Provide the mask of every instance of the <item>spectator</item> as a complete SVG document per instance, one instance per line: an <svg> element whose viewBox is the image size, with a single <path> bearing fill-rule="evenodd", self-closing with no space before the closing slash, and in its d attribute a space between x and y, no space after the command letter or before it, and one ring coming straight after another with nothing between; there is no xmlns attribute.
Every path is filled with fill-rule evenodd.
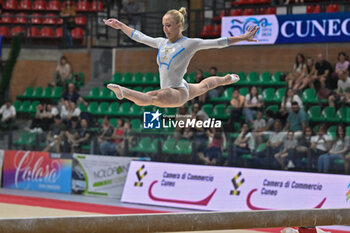
<svg viewBox="0 0 350 233"><path fill-rule="evenodd" d="M245 102L244 106L243 113L245 117L245 121L248 123L254 123L254 118L257 113L257 112L263 105L263 100L262 95L258 94L258 91L256 86L252 86L250 91L251 92L247 94L245 98Z"/></svg>
<svg viewBox="0 0 350 233"><path fill-rule="evenodd" d="M350 141L349 137L345 135L345 131L343 126L341 125L337 125L336 137L332 144L331 148L328 153L322 154L318 159L318 172L322 172L327 173L329 169L329 166L331 162L337 159L344 159L345 154L349 151Z"/></svg>
<svg viewBox="0 0 350 233"><path fill-rule="evenodd" d="M312 89L316 83L316 88L319 89L318 86L319 86L322 88L326 88L326 86L332 89L337 88L333 86L335 85L325 85L327 84L331 84L333 83L329 83L330 76L332 69L331 65L328 61L324 60L322 53L319 53L317 57L317 62L315 66L316 72L316 74L310 79L310 83L309 84L311 85Z"/></svg>
<svg viewBox="0 0 350 233"><path fill-rule="evenodd" d="M107 117L106 115L103 119L102 123L99 128L98 135L98 141L100 149L100 153L104 155L110 154L109 153L109 151L112 151L110 155L114 155L113 151L114 145L112 136L114 132L114 128L113 127L110 123L108 115Z"/></svg>
<svg viewBox="0 0 350 233"><path fill-rule="evenodd" d="M178 121L182 121L186 122L188 118L189 119L190 119L190 115L188 111L188 109L186 105L182 105L179 109L178 115L177 113L175 119L178 123ZM184 127L180 127L179 124L178 124L175 129L175 137L178 141L181 138L188 138L188 135L189 129Z"/></svg>
<svg viewBox="0 0 350 233"><path fill-rule="evenodd" d="M311 144L311 137L313 136L313 132L310 126L307 126L303 132L304 133L300 134L295 133L295 138L297 138L297 147L296 145L295 149L289 149L288 152L288 158L294 160L294 164L299 168L301 167L301 163L303 158L307 158L308 149L310 148Z"/></svg>
<svg viewBox="0 0 350 233"><path fill-rule="evenodd" d="M79 132L79 119L76 117L72 117L70 127L67 128L69 129L65 132L64 143L64 152L69 153L69 152L72 153L74 152L74 147L75 141L78 136Z"/></svg>
<svg viewBox="0 0 350 233"><path fill-rule="evenodd" d="M256 117L256 119L253 124L253 132L262 132L265 127L266 127L266 122L264 118L263 120L263 115L262 111L258 111Z"/></svg>
<svg viewBox="0 0 350 233"><path fill-rule="evenodd" d="M338 55L338 60L335 66L335 70L332 74L332 82L337 82L337 81L348 69L350 64L347 58L347 56L345 52L340 52ZM339 85L338 86L339 88Z"/></svg>
<svg viewBox="0 0 350 233"><path fill-rule="evenodd" d="M211 140L210 146L209 147L205 149L203 153L198 153L199 157L204 163L204 164L211 165L216 165L217 161L222 155L222 151L224 147L225 137L222 128L213 128L212 131L214 132L207 131L208 135Z"/></svg>
<svg viewBox="0 0 350 233"><path fill-rule="evenodd" d="M61 119L60 115L56 115L54 119L55 122L54 123L50 128L50 130L47 136L47 145L44 149L44 151L49 152L49 151L52 152L60 153L61 152L61 148L60 148L62 140L63 135L66 130L66 126L62 123L62 119Z"/></svg>
<svg viewBox="0 0 350 233"><path fill-rule="evenodd" d="M282 100L280 109L278 113L277 114L277 118L279 118L283 123L284 124L289 113L292 109L292 104L293 102L297 102L300 108L303 109L304 107L302 101L298 95L294 93L294 92L290 87L285 93L285 95Z"/></svg>
<svg viewBox="0 0 350 233"><path fill-rule="evenodd" d="M241 121L240 119L242 115L243 107L244 107L245 99L243 95L240 95L239 91L238 89L234 89L232 94L232 98L230 102L230 103L233 108L231 111L230 116L230 117L227 123L228 127L228 130L232 132L234 128L234 124L235 122L239 122Z"/></svg>
<svg viewBox="0 0 350 233"><path fill-rule="evenodd" d="M283 150L275 154L274 153L274 157L277 161L281 167L282 170L285 169L285 160L288 156L288 151L294 149L297 145L297 141L295 137L294 138L294 133L293 131L289 131L286 137L284 137L283 142ZM291 159L289 160L287 168L294 168L295 166Z"/></svg>
<svg viewBox="0 0 350 233"><path fill-rule="evenodd" d="M100 147L100 151L102 155L115 155L117 151L116 152L116 147L123 142L124 128L124 120L122 119L118 119L117 124L117 126L113 134L112 135L112 143L109 143L104 146L105 147Z"/></svg>
<svg viewBox="0 0 350 233"><path fill-rule="evenodd" d="M219 87L209 90L207 93L210 99L211 98L216 98L220 96L223 92L224 91L224 87L223 86L219 86ZM209 77L218 76L218 71L217 67L214 66L210 68L209 73Z"/></svg>
<svg viewBox="0 0 350 233"><path fill-rule="evenodd" d="M38 131L36 130L42 131L44 127L47 123L46 121L45 123L45 116L46 104L42 104L40 102L36 107L36 112L35 117L32 122L30 128L31 129L35 130L36 133Z"/></svg>
<svg viewBox="0 0 350 233"><path fill-rule="evenodd" d="M202 104L206 103L207 97L207 92L202 95L197 97L196 97L193 99L191 101L192 104L196 102L198 102ZM203 71L199 69L197 71L196 69L195 76L195 83L200 83L204 78Z"/></svg>
<svg viewBox="0 0 350 233"><path fill-rule="evenodd" d="M68 90L62 94L61 99L61 103L62 105L64 101L67 100L70 102L73 102L77 103L79 101L83 103L87 108L88 104L80 95L76 90L75 85L73 83L69 83L68 86Z"/></svg>
<svg viewBox="0 0 350 233"><path fill-rule="evenodd" d="M200 103L199 104L198 102L193 104L192 113L192 119L196 119L199 116L201 116L203 120L205 120L209 119L209 117L206 112L202 109L200 108L202 107Z"/></svg>
<svg viewBox="0 0 350 233"><path fill-rule="evenodd" d="M137 143L134 137L134 136L131 132L131 125L129 122L125 122L124 125L123 142L116 145L116 150L119 155L123 156L127 156L125 149L126 143L127 141L128 145L128 148L136 147Z"/></svg>
<svg viewBox="0 0 350 233"><path fill-rule="evenodd" d="M65 56L61 56L59 63L57 66L53 76L53 82L50 84L54 87L59 86L63 86L67 83L72 81L73 76L72 72L72 68L69 62Z"/></svg>
<svg viewBox="0 0 350 233"><path fill-rule="evenodd" d="M72 147L73 152L81 152L82 148L82 146L87 145L89 145L91 141L91 134L88 127L88 121L84 118L80 120L80 127L78 130L77 135L72 142L73 149Z"/></svg>
<svg viewBox="0 0 350 233"><path fill-rule="evenodd" d="M266 124L265 128L262 129L261 132L270 131L273 129L274 121L275 121L274 116L274 112L270 109L268 109L265 114L266 114Z"/></svg>
<svg viewBox="0 0 350 233"><path fill-rule="evenodd" d="M128 22L129 26L134 28L139 31L141 30L141 21L140 8L140 4L134 0L129 0L128 3L123 6L122 13L123 13L127 14Z"/></svg>
<svg viewBox="0 0 350 233"><path fill-rule="evenodd" d="M4 105L2 105L0 109L0 113L2 116L1 121L0 128L10 128L13 126L11 125L15 123L16 114L16 110L14 106L12 104L10 100L6 100Z"/></svg>
<svg viewBox="0 0 350 233"><path fill-rule="evenodd" d="M243 155L246 154L250 154L254 151L255 147L255 141L253 136L251 132L247 123L243 123L242 126L240 134L239 134L234 143L235 147L233 149L233 160L234 164L236 163L238 158Z"/></svg>
<svg viewBox="0 0 350 233"><path fill-rule="evenodd" d="M292 105L292 111L289 112L287 120L286 129L287 130L289 130L293 132L301 131L305 131L306 128L308 124L308 121L307 116L304 110L300 108L297 102L293 102Z"/></svg>
<svg viewBox="0 0 350 233"><path fill-rule="evenodd" d="M204 151L207 146L208 139L207 130L203 127L193 127L195 128L190 128L189 136L190 138L194 143L194 149L196 153L204 152ZM195 119L198 121L203 121L204 119L203 115L197 115Z"/></svg>
<svg viewBox="0 0 350 233"><path fill-rule="evenodd" d="M339 78L337 84L337 90L336 94L332 95L329 96L328 99L329 106L333 106L333 108L336 104L336 102L341 103L345 103L345 93L347 88L350 88L350 83L349 70L347 70L339 74ZM350 70L350 65L349 68Z"/></svg>
<svg viewBox="0 0 350 233"><path fill-rule="evenodd" d="M331 145L332 139L332 137L326 134L326 128L325 124L321 124L318 128L317 133L317 135L312 137L311 140L311 145L309 151L307 168L310 170L316 167L316 160L317 162L319 156L326 154L329 149Z"/></svg>
<svg viewBox="0 0 350 233"><path fill-rule="evenodd" d="M293 86L295 81L299 79L301 79L305 76L306 72L305 56L301 53L298 53L295 58L295 64L294 64L292 72L288 74L286 78L287 85L290 89Z"/></svg>
<svg viewBox="0 0 350 233"><path fill-rule="evenodd" d="M306 72L305 76L298 79L298 81L297 79L293 88L294 91L298 91L302 90L310 84L310 87L311 85L314 89L313 82L313 76L314 78L316 74L316 70L313 58L309 57L306 60Z"/></svg>
<svg viewBox="0 0 350 233"><path fill-rule="evenodd" d="M344 102L345 105L350 106L350 87L349 87L345 89L345 93Z"/></svg>
<svg viewBox="0 0 350 233"><path fill-rule="evenodd" d="M63 38L66 43L66 45L70 47L71 46L73 45L73 42L71 34L71 29L72 31L75 27L76 26L75 24L76 8L75 10L74 2L70 0L67 0L65 3L64 8L61 9L60 16L62 17L63 21Z"/></svg>

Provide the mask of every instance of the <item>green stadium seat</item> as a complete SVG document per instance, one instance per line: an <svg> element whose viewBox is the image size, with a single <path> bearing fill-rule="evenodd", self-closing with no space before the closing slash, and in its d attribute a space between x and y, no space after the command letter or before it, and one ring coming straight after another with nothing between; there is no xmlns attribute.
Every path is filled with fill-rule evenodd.
<svg viewBox="0 0 350 233"><path fill-rule="evenodd" d="M225 104L219 104L214 107L214 118L219 119L226 120L228 119L230 115L226 112L226 109Z"/></svg>
<svg viewBox="0 0 350 233"><path fill-rule="evenodd" d="M275 72L272 76L271 78L272 82L271 84L273 85L280 86L287 84L285 82L280 80L280 78L283 73L284 72L279 71L277 72Z"/></svg>
<svg viewBox="0 0 350 233"><path fill-rule="evenodd" d="M79 105L78 106L82 113L83 112L87 112L87 108L83 103L79 103Z"/></svg>
<svg viewBox="0 0 350 233"><path fill-rule="evenodd" d="M321 119L321 110L320 106L311 106L308 110L307 112L308 118L310 122L319 122Z"/></svg>
<svg viewBox="0 0 350 233"><path fill-rule="evenodd" d="M41 87L37 87L33 93L32 98L41 98L43 94L43 88Z"/></svg>
<svg viewBox="0 0 350 233"><path fill-rule="evenodd" d="M266 147L266 143L262 143L257 147L256 151L257 153L260 152L264 151Z"/></svg>
<svg viewBox="0 0 350 233"><path fill-rule="evenodd" d="M75 75L73 82L76 86L80 87L84 86L85 82L84 73L82 72L77 72Z"/></svg>
<svg viewBox="0 0 350 233"><path fill-rule="evenodd" d="M108 114L109 104L108 102L103 102L99 104L96 114L101 115L106 115Z"/></svg>
<svg viewBox="0 0 350 233"><path fill-rule="evenodd" d="M144 106L143 108L143 112L150 112L154 111L154 107L150 105L148 106Z"/></svg>
<svg viewBox="0 0 350 233"><path fill-rule="evenodd" d="M116 72L113 76L110 82L106 82L109 83L120 84L121 82L122 76L123 76L121 72Z"/></svg>
<svg viewBox="0 0 350 233"><path fill-rule="evenodd" d="M271 105L267 107L266 110L266 111L269 110L274 111L272 112L276 113L280 110L279 109L278 105Z"/></svg>
<svg viewBox="0 0 350 233"><path fill-rule="evenodd" d="M239 88L239 92L241 96L242 95L245 97L249 92L249 88L245 87L241 87L243 88Z"/></svg>
<svg viewBox="0 0 350 233"><path fill-rule="evenodd" d="M131 122L131 127L132 131L140 132L142 128L141 127L141 123L140 119L132 119Z"/></svg>
<svg viewBox="0 0 350 233"><path fill-rule="evenodd" d="M136 117L137 116L142 116L143 112L142 114L142 107L138 106L140 105L132 104L130 110L129 115L132 116Z"/></svg>
<svg viewBox="0 0 350 233"><path fill-rule="evenodd" d="M134 85L142 85L144 82L143 77L143 73L141 72L136 72L133 77L133 81L132 79Z"/></svg>
<svg viewBox="0 0 350 233"><path fill-rule="evenodd" d="M57 101L60 97L61 99L62 93L62 87L57 87L53 90L52 94L51 99L56 99Z"/></svg>
<svg viewBox="0 0 350 233"><path fill-rule="evenodd" d="M205 78L210 77L210 73L206 71L205 72L204 70L203 75Z"/></svg>
<svg viewBox="0 0 350 233"><path fill-rule="evenodd" d="M45 99L50 99L52 95L52 91L53 93L52 87L47 87L43 92L41 97Z"/></svg>
<svg viewBox="0 0 350 233"><path fill-rule="evenodd" d="M130 107L130 102L125 102L120 105L118 115L123 116L128 116L129 114L130 109L131 105Z"/></svg>
<svg viewBox="0 0 350 233"><path fill-rule="evenodd" d="M118 119L116 118L110 118L110 124L115 128L116 128L118 123L117 124Z"/></svg>
<svg viewBox="0 0 350 233"><path fill-rule="evenodd" d="M85 97L86 99L95 100L100 98L100 92L99 87L95 87L91 89L88 96Z"/></svg>
<svg viewBox="0 0 350 233"><path fill-rule="evenodd" d="M270 88L265 88L262 93L263 98L265 103L269 103L274 102L275 95L275 91L274 88L268 87Z"/></svg>
<svg viewBox="0 0 350 233"><path fill-rule="evenodd" d="M164 113L167 115L175 115L177 111L177 108L166 108Z"/></svg>
<svg viewBox="0 0 350 233"><path fill-rule="evenodd" d="M261 73L259 77L260 83L260 85L264 85L264 86L272 84L271 83L271 73L269 72L264 72L262 73Z"/></svg>
<svg viewBox="0 0 350 233"><path fill-rule="evenodd" d="M188 83L195 83L195 74L196 76L195 72L191 72L187 74L187 79L186 79Z"/></svg>
<svg viewBox="0 0 350 233"><path fill-rule="evenodd" d="M147 86L149 87L144 88L143 92L146 93L150 91L153 91L154 90L153 87Z"/></svg>
<svg viewBox="0 0 350 233"><path fill-rule="evenodd" d="M210 98L210 101L217 102L225 101L229 102L232 99L233 87L228 87L230 88L226 88L226 89L220 97L218 97Z"/></svg>
<svg viewBox="0 0 350 233"><path fill-rule="evenodd" d="M206 104L202 106L202 110L207 113L207 114L209 117L213 117L214 116L213 105L211 104Z"/></svg>
<svg viewBox="0 0 350 233"><path fill-rule="evenodd" d="M328 106L324 108L321 113L322 117L322 121L325 122L337 122L337 119L335 115L336 112L335 107L332 107Z"/></svg>
<svg viewBox="0 0 350 233"><path fill-rule="evenodd" d="M22 96L19 97L23 98L31 98L33 94L34 90L35 89L31 86L29 86L29 88L28 86Z"/></svg>
<svg viewBox="0 0 350 233"><path fill-rule="evenodd" d="M306 104L314 104L318 103L318 99L316 94L316 90L312 88L307 88L309 89L305 89L302 94L302 102Z"/></svg>
<svg viewBox="0 0 350 233"><path fill-rule="evenodd" d="M144 153L146 152L147 154L147 149L150 148L151 142L152 141L150 137L143 137L139 143L138 143L136 147L131 147L129 150L132 152L137 152Z"/></svg>
<svg viewBox="0 0 350 233"><path fill-rule="evenodd" d="M21 107L22 102L20 100L16 100L13 104L14 108L15 106L16 112L19 112Z"/></svg>
<svg viewBox="0 0 350 233"><path fill-rule="evenodd" d="M145 73L145 75L143 81L143 85L153 85L156 81L153 73L152 72L149 72Z"/></svg>
<svg viewBox="0 0 350 233"><path fill-rule="evenodd" d="M141 92L143 92L143 88L141 86L137 86L133 88L133 90Z"/></svg>
<svg viewBox="0 0 350 233"><path fill-rule="evenodd" d="M24 113L29 113L30 108L31 104L31 102L27 100L27 101L22 102L22 104L20 108L19 112Z"/></svg>
<svg viewBox="0 0 350 233"><path fill-rule="evenodd" d="M111 116L115 116L118 115L119 111L119 104L118 102L114 102L110 104L107 114Z"/></svg>
<svg viewBox="0 0 350 233"><path fill-rule="evenodd" d="M176 150L175 153L181 155L191 155L192 151L191 141L190 143L190 141L185 139L180 139L182 140L179 140L176 146Z"/></svg>
<svg viewBox="0 0 350 233"><path fill-rule="evenodd" d="M261 83L259 79L259 76L257 72L250 72L247 76L247 81L248 85L260 85Z"/></svg>
<svg viewBox="0 0 350 233"><path fill-rule="evenodd" d="M19 140L14 141L13 144L14 146L19 147L33 146L35 142L35 140L36 134L32 134L29 132L26 131L22 133L18 139Z"/></svg>
<svg viewBox="0 0 350 233"><path fill-rule="evenodd" d="M87 110L88 112L94 115L97 114L98 110L98 103L96 102L91 102L88 107Z"/></svg>
<svg viewBox="0 0 350 233"><path fill-rule="evenodd" d="M128 72L124 73L124 74L121 80L121 84L125 85L132 84L133 84L133 74L131 72Z"/></svg>
<svg viewBox="0 0 350 233"><path fill-rule="evenodd" d="M176 148L176 142L175 138L171 138L167 139L163 144L162 151L162 153L169 154L175 154Z"/></svg>
<svg viewBox="0 0 350 233"><path fill-rule="evenodd" d="M336 113L336 117L338 122L343 123L350 123L350 107L342 107L338 109Z"/></svg>
<svg viewBox="0 0 350 233"><path fill-rule="evenodd" d="M114 92L109 89L106 87L104 87L99 93L98 99L103 100L112 100L116 97L115 96Z"/></svg>
<svg viewBox="0 0 350 233"><path fill-rule="evenodd" d="M278 89L277 89L275 93L275 97L274 102L276 102L281 103L286 91L286 88L280 88Z"/></svg>
<svg viewBox="0 0 350 233"><path fill-rule="evenodd" d="M338 126L334 125L330 127L329 127L327 131L327 134L331 136L332 136L333 139L335 139L337 127Z"/></svg>

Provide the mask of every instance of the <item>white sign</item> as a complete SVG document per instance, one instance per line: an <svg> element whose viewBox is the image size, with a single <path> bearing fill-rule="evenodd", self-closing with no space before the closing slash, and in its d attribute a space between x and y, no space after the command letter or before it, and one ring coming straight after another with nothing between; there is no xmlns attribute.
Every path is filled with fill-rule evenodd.
<svg viewBox="0 0 350 233"><path fill-rule="evenodd" d="M260 28L257 33L255 38L259 42L251 42L243 41L236 44L243 45L270 44L274 44L277 40L279 29L279 25L277 17L274 15L255 15L253 16L246 16L224 17L222 19L221 36L224 37L238 36L244 34L249 27L256 25Z"/></svg>
<svg viewBox="0 0 350 233"><path fill-rule="evenodd" d="M136 203L153 205L204 210L218 210L222 211L245 210L288 209L333 208L345 208L350 206L350 176L295 172L265 170L238 168L190 165L136 161L132 161L129 170L122 197L122 202Z"/></svg>

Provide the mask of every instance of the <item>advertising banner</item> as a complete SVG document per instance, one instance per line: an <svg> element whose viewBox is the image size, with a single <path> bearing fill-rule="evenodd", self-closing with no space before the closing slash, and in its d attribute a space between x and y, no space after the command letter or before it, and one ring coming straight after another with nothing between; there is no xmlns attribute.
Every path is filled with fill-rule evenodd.
<svg viewBox="0 0 350 233"><path fill-rule="evenodd" d="M46 191L66 193L71 193L71 174L72 160L68 159L57 159L51 158L49 153L44 152L24 151L5 151L3 165L3 187L7 188L24 189L29 190Z"/></svg>
<svg viewBox="0 0 350 233"><path fill-rule="evenodd" d="M350 41L350 12L340 12L336 13L304 14L280 15L267 15L247 16L227 17L223 17L222 22L222 37L233 36L237 36L243 34L249 26L256 25L261 29L257 32L256 39L260 41L257 43L245 42L241 42L237 44L247 44L251 45L260 44L302 43L333 42L345 42Z"/></svg>
<svg viewBox="0 0 350 233"><path fill-rule="evenodd" d="M119 198L121 196L130 163L136 157L121 157L86 155L78 154L74 154L73 157L72 186L72 193L79 194L100 196L117 197Z"/></svg>
<svg viewBox="0 0 350 233"><path fill-rule="evenodd" d="M132 161L129 170L122 197L123 202L135 203L192 209L230 211L288 209L331 208L345 208L350 206L350 176L311 173L280 171L237 168L160 163L154 162Z"/></svg>

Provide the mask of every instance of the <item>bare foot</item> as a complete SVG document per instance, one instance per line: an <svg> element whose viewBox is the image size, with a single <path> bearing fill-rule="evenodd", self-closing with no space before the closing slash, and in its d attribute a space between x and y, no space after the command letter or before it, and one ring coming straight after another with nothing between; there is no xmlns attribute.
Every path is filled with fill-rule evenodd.
<svg viewBox="0 0 350 233"><path fill-rule="evenodd" d="M120 100L124 98L123 89L124 88L120 86L115 84L108 84L107 87L108 88L113 91L118 99Z"/></svg>
<svg viewBox="0 0 350 233"><path fill-rule="evenodd" d="M225 81L226 81L225 83L226 85L236 83L240 80L239 76L236 74L227 74L225 77Z"/></svg>

